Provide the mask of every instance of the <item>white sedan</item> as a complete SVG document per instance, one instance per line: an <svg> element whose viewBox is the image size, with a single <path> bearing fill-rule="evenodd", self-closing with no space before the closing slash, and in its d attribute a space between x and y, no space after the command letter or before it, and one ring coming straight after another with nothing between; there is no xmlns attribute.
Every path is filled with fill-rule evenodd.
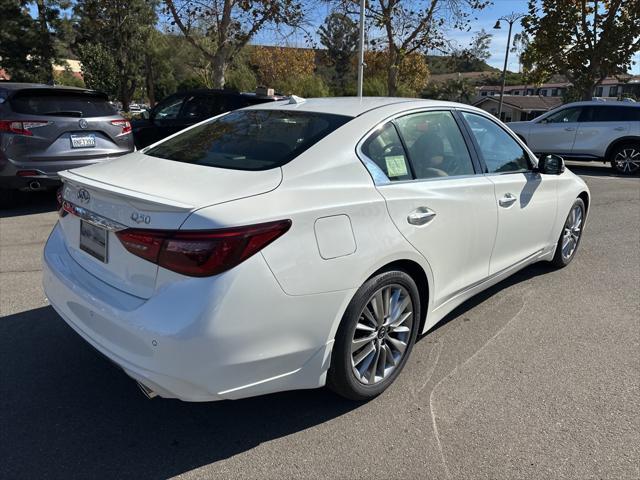
<svg viewBox="0 0 640 480"><path fill-rule="evenodd" d="M294 99L255 106L207 120L145 149L108 162L63 172L60 217L44 249L44 287L52 306L75 331L138 382L146 394L192 401L235 399L285 390L328 386L345 397L363 401L383 392L399 376L417 338L465 300L535 261L549 261L560 267L568 264L576 254L589 207L589 191L584 182L565 168L561 157L550 156L538 160L510 130L480 109L454 103L394 98Z"/></svg>

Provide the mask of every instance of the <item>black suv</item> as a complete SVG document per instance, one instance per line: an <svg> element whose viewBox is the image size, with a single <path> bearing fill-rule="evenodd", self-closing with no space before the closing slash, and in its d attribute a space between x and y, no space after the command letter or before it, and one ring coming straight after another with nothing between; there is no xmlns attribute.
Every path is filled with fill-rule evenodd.
<svg viewBox="0 0 640 480"><path fill-rule="evenodd" d="M134 120L132 122L135 145L139 150L185 128L204 120L229 111L257 104L281 100L286 98L278 95L268 94L272 92L240 93L226 90L201 89L181 92L172 95L159 102L151 111L148 119Z"/></svg>

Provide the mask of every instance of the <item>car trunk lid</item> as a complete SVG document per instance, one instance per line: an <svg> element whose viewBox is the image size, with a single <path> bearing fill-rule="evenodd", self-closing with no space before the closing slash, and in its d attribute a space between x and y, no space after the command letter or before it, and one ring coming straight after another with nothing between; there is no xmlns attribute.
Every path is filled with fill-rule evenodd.
<svg viewBox="0 0 640 480"><path fill-rule="evenodd" d="M178 230L190 214L200 208L260 194L273 190L280 184L282 177L280 168L254 172L242 171L187 164L150 157L140 153L134 153L118 159L60 173L65 183L63 196L73 214L65 216L60 220L68 250L72 256L83 268L114 287L141 298L148 298L154 293L158 266L125 250L115 232L127 228L170 230ZM86 238L104 234L104 239L93 239L104 244L105 259L85 248L94 241ZM100 230L96 232L90 225L98 225Z"/></svg>

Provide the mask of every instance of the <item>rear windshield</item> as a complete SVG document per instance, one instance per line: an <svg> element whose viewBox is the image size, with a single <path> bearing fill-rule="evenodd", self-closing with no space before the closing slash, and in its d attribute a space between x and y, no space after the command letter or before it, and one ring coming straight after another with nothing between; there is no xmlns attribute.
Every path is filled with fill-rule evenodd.
<svg viewBox="0 0 640 480"><path fill-rule="evenodd" d="M242 110L235 111L184 132L144 152L148 155L181 162L238 170L265 170L283 165L297 156L352 118L340 115L274 110Z"/></svg>
<svg viewBox="0 0 640 480"><path fill-rule="evenodd" d="M23 114L65 116L81 117L85 118L90 117L111 116L117 113L113 106L110 105L107 100L99 96L88 94L71 94L67 93L61 94L36 94L20 94L11 100L11 107L14 112Z"/></svg>

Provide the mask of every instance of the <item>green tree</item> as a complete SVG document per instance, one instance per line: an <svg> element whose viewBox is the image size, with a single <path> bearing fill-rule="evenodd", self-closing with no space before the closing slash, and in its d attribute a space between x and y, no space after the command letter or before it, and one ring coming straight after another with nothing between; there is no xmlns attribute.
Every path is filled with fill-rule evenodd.
<svg viewBox="0 0 640 480"><path fill-rule="evenodd" d="M173 49L169 38L165 35L153 28L149 33L144 50L144 84L147 98L149 102L150 106L154 106L157 101L175 92L178 84L174 70L175 66L171 59L176 53Z"/></svg>
<svg viewBox="0 0 640 480"><path fill-rule="evenodd" d="M26 8L26 2L15 0L0 0L0 47L0 66L8 72L12 79L19 81L38 81L38 70L36 60L36 24Z"/></svg>
<svg viewBox="0 0 640 480"><path fill-rule="evenodd" d="M463 72L482 71L486 61L490 58L491 54L490 47L492 35L482 29L474 35L470 43L467 47L460 49L455 49L451 52L450 57L451 68L455 72Z"/></svg>
<svg viewBox="0 0 640 480"><path fill-rule="evenodd" d="M256 74L252 68L250 62L250 54L247 50L251 47L247 47L234 57L233 62L227 72L226 77L225 88L228 88L243 92L255 91L258 85Z"/></svg>
<svg viewBox="0 0 640 480"><path fill-rule="evenodd" d="M423 98L452 101L470 104L476 93L474 85L468 80L461 77L456 79L450 79L443 83L432 83L423 91L422 96Z"/></svg>
<svg viewBox="0 0 640 480"><path fill-rule="evenodd" d="M111 98L117 98L119 93L119 81L116 63L111 51L106 48L102 43L80 43L77 47L76 51L81 61L81 65L84 81L87 87L107 93Z"/></svg>
<svg viewBox="0 0 640 480"><path fill-rule="evenodd" d="M332 81L333 86L338 94L344 94L347 84L353 81L354 77L353 60L357 47L359 33L357 24L353 20L343 13L337 12L332 12L325 20L324 24L319 28L318 32L321 44L327 49L327 57L334 70Z"/></svg>
<svg viewBox="0 0 640 480"><path fill-rule="evenodd" d="M38 0L33 2L17 0L0 0L0 55L2 65L10 74L15 81L50 82L54 81L52 66L59 57L59 48L68 31L66 21L62 16L62 10L69 8L68 0ZM36 18L32 18L29 12L29 6L35 6Z"/></svg>
<svg viewBox="0 0 640 480"><path fill-rule="evenodd" d="M377 2L369 1L366 5L365 14L370 27L370 43L374 49L385 51L387 55L387 88L390 96L397 95L401 81L400 70L404 60L412 54L421 53L436 49L443 50L447 47L446 29L468 29L473 18L472 12L482 9L489 4L490 0L378 0ZM348 14L358 15L358 3L351 0L336 0Z"/></svg>
<svg viewBox="0 0 640 480"><path fill-rule="evenodd" d="M37 15L37 38L35 46L37 62L41 81L48 82L53 82L54 79L52 66L55 60L59 58L56 50L56 39L62 26L61 10L69 8L71 3L67 0L35 0Z"/></svg>
<svg viewBox="0 0 640 480"><path fill-rule="evenodd" d="M76 87L80 87L84 88L86 86L83 79L73 74L70 68L67 66L63 71L54 73L54 82L59 85L71 86Z"/></svg>
<svg viewBox="0 0 640 480"><path fill-rule="evenodd" d="M74 9L77 35L75 49L83 65L87 85L92 88L102 89L117 97L127 112L135 91L143 82L147 42L155 27L156 19L155 2L147 0L77 0ZM99 56L97 60L92 57L96 54ZM102 80L104 74L107 78Z"/></svg>
<svg viewBox="0 0 640 480"><path fill-rule="evenodd" d="M581 99L590 99L596 86L606 77L626 73L632 64L632 56L640 50L640 0L529 0L529 13L522 21L525 31L531 39L522 56L522 64L535 82L540 83L546 80L553 74L562 74L570 81Z"/></svg>
<svg viewBox="0 0 640 480"><path fill-rule="evenodd" d="M285 25L298 27L303 17L302 4L297 0L165 0L168 12L173 17L173 22L189 42L211 62L213 73L213 87L224 88L226 71L234 58L264 27Z"/></svg>

